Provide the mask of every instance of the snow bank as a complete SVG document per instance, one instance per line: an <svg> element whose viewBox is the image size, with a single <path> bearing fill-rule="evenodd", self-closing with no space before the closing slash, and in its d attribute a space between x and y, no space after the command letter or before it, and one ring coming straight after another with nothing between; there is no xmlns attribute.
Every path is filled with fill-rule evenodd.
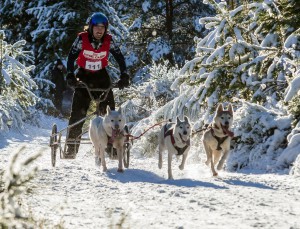
<svg viewBox="0 0 300 229"><path fill-rule="evenodd" d="M282 153L278 159L277 163L277 167L282 169L286 167L293 166L290 171L290 174L299 175L300 175L300 159L299 154L300 156L300 121L287 137L288 142L288 146L287 147Z"/></svg>
<svg viewBox="0 0 300 229"><path fill-rule="evenodd" d="M274 110L267 109L261 106L244 102L242 106L236 111L234 125L235 140L233 141L234 145L227 162L227 169L231 171L240 170L244 168L251 169L258 169L270 172L275 172L279 169L278 165L280 164L282 169L288 168L295 159L296 153L293 147L288 153L289 146L287 149L286 147L287 143L286 139L291 129L291 117Z"/></svg>

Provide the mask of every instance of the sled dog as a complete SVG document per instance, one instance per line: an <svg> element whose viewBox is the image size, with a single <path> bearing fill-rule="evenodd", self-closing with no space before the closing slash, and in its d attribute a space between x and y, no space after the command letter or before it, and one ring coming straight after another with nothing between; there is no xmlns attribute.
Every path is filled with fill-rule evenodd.
<svg viewBox="0 0 300 229"><path fill-rule="evenodd" d="M168 179L173 179L172 172L172 158L173 154L177 156L182 156L182 161L179 167L179 169L183 170L188 153L190 149L191 123L190 125L189 119L185 116L183 122L177 117L176 123L168 123L163 126L160 132L159 137L159 159L158 166L160 170L162 167L162 155L163 151L168 150Z"/></svg>
<svg viewBox="0 0 300 229"><path fill-rule="evenodd" d="M215 165L217 165L217 170L221 170L227 157L229 153L230 147L230 143L234 133L230 131L233 121L233 109L231 104L228 105L228 109L224 111L223 105L219 104L212 123L205 132L203 136L202 140L207 157L205 164L209 166L210 165L213 176L217 176L218 174L215 169Z"/></svg>
<svg viewBox="0 0 300 229"><path fill-rule="evenodd" d="M98 116L92 120L91 119L89 130L89 136L95 149L95 162L99 167L101 163L103 167L103 171L107 171L107 168L105 158L105 150L109 142L115 148L117 152L118 166L118 172L124 172L123 165L124 139L125 139L124 134L125 118L122 112L120 107L118 111L111 110L108 105L106 113L104 117Z"/></svg>

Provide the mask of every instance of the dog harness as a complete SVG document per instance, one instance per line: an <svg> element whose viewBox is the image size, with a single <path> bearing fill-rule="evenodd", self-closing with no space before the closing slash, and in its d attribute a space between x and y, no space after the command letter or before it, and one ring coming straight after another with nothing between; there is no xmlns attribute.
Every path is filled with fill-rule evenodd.
<svg viewBox="0 0 300 229"><path fill-rule="evenodd" d="M118 130L112 129L112 136L107 135L108 140L107 147L106 147L110 158L117 155L116 149L114 148L113 147L113 143L115 139L121 136L123 136L123 132L122 130Z"/></svg>
<svg viewBox="0 0 300 229"><path fill-rule="evenodd" d="M217 150L222 150L221 146L220 145L229 137L229 134L223 131L223 133L227 136L221 137L219 137L215 135L214 131L212 126L210 126L211 133L213 137L217 140L218 144L216 151ZM215 125L215 128L218 129L219 129L219 127ZM233 132L231 135L230 133L230 137L233 137Z"/></svg>
<svg viewBox="0 0 300 229"><path fill-rule="evenodd" d="M77 62L78 66L87 70L90 71L94 72L100 70L104 68L108 65L108 58L111 40L111 35L109 34L104 35L103 40L103 42L99 49L94 49L91 44L88 37L88 32L83 32L78 34L81 36L82 40L82 49L78 57Z"/></svg>
<svg viewBox="0 0 300 229"><path fill-rule="evenodd" d="M175 139L173 135L173 129L168 129L167 126L166 124L164 127L164 137L170 136L171 140L171 142L174 147L177 151L177 155L182 155L185 151L190 145L190 139L188 139L187 143L186 141L186 145L182 148L181 148L177 146L175 146Z"/></svg>
<svg viewBox="0 0 300 229"><path fill-rule="evenodd" d="M211 132L213 137L217 140L218 144L216 151L217 150L222 150L221 146L220 145L229 137L227 136L223 137L219 137L215 135L213 128L211 128Z"/></svg>

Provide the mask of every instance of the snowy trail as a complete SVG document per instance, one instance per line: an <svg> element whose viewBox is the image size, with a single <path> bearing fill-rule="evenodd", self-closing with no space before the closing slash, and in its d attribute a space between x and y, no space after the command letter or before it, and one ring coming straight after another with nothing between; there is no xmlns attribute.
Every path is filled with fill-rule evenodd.
<svg viewBox="0 0 300 229"><path fill-rule="evenodd" d="M24 157L42 150L43 154L35 163L39 165L40 171L32 184L32 191L26 194L26 201L35 218L50 220L49 228L59 224L66 228L208 228L300 228L300 182L293 176L269 174L250 174L220 172L220 177L216 178L212 177L208 168L203 164L188 162L184 171L178 169L179 162L174 159L174 167L173 171L175 180L166 180L167 172L167 161L164 160L163 169L159 170L157 166L157 158L141 158L131 157L130 166L123 174L117 173L117 162L107 160L108 172L104 173L95 167L93 156L90 152L92 145L83 145L76 160L58 160L55 168L51 168L50 157L50 148L43 144L48 142L51 124L55 121L50 118L41 124L41 128L28 127L23 135L8 137L4 143L5 147L1 151L0 166L6 166L10 154L20 146L26 146ZM65 126L65 121L58 124L59 129Z"/></svg>

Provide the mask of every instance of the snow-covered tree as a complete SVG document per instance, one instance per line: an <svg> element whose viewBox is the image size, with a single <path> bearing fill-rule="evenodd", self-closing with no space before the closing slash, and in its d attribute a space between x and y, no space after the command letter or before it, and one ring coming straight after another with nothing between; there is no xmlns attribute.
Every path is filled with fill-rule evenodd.
<svg viewBox="0 0 300 229"><path fill-rule="evenodd" d="M209 6L202 3L202 0L197 0L157 1L137 1L111 0L111 4L121 13L120 17L129 28L130 35L127 40L129 54L127 58L134 61L130 61L130 67L134 69L139 69L146 65L151 64L153 60L157 62L162 62L167 59L171 65L182 65L185 61L194 55L195 45L193 40L195 35L203 37L205 28L199 24L199 19L204 16L213 15L213 10Z"/></svg>
<svg viewBox="0 0 300 229"><path fill-rule="evenodd" d="M154 111L164 106L164 105L178 96L179 93L170 89L171 84L176 78L178 74L178 68L174 67L171 67L169 62L167 60L161 64L156 64L154 61L149 68L149 74L139 81L138 81L133 85L131 87L121 91L117 90L115 94L117 104L122 104L122 108L126 113L130 122L135 121L135 122L147 117Z"/></svg>
<svg viewBox="0 0 300 229"><path fill-rule="evenodd" d="M34 18L33 19L31 15L27 14L26 9L34 5L36 1L28 1L14 0L16 1L8 0L0 0L0 28L5 31L6 36L9 41L13 43L23 39L27 41L27 50L28 48L28 44L30 44L32 39L30 33L32 29L36 22Z"/></svg>
<svg viewBox="0 0 300 229"><path fill-rule="evenodd" d="M226 3L222 1L218 3L213 0L204 1L213 5L218 13L215 17L206 17L199 20L210 31L208 35L202 39L197 39L197 53L194 59L185 64L181 71L181 76L174 84L174 86L181 84L189 85L191 88L188 92L184 92L184 98L189 95L190 99L186 105L191 110L199 110L203 106L208 107L210 112L216 103L223 101L232 101L235 99L245 99L250 101L267 102L278 101L283 98L288 79L294 78L297 68L297 61L299 64L299 56L292 57L292 53L296 51L299 44L298 29L292 21L284 20L286 14L289 15L287 11L291 9L296 3L295 1L268 1L254 2L247 4L243 4L232 10L228 10Z"/></svg>
<svg viewBox="0 0 300 229"><path fill-rule="evenodd" d="M284 101L287 102L289 112L294 116L296 125L300 120L300 100L299 96L300 86L300 28L299 30L300 19L298 15L299 14L300 6L296 1L285 1L281 1L281 7L285 9L284 12L285 12L284 17L284 21L287 21L289 25L293 28L284 42L284 48L289 55L287 61L293 66L292 71L292 76L287 79L289 85L285 91ZM297 29L294 32L294 28L299 28ZM284 68L288 68L287 64Z"/></svg>
<svg viewBox="0 0 300 229"><path fill-rule="evenodd" d="M0 30L0 85L1 89L0 100L0 130L7 130L9 126L21 127L23 123L23 119L30 115L31 110L30 108L34 106L39 99L32 91L38 88L35 82L31 77L31 73L34 68L33 62L34 62L33 56L31 52L23 50L26 40L21 40L11 45L6 42L4 31Z"/></svg>

